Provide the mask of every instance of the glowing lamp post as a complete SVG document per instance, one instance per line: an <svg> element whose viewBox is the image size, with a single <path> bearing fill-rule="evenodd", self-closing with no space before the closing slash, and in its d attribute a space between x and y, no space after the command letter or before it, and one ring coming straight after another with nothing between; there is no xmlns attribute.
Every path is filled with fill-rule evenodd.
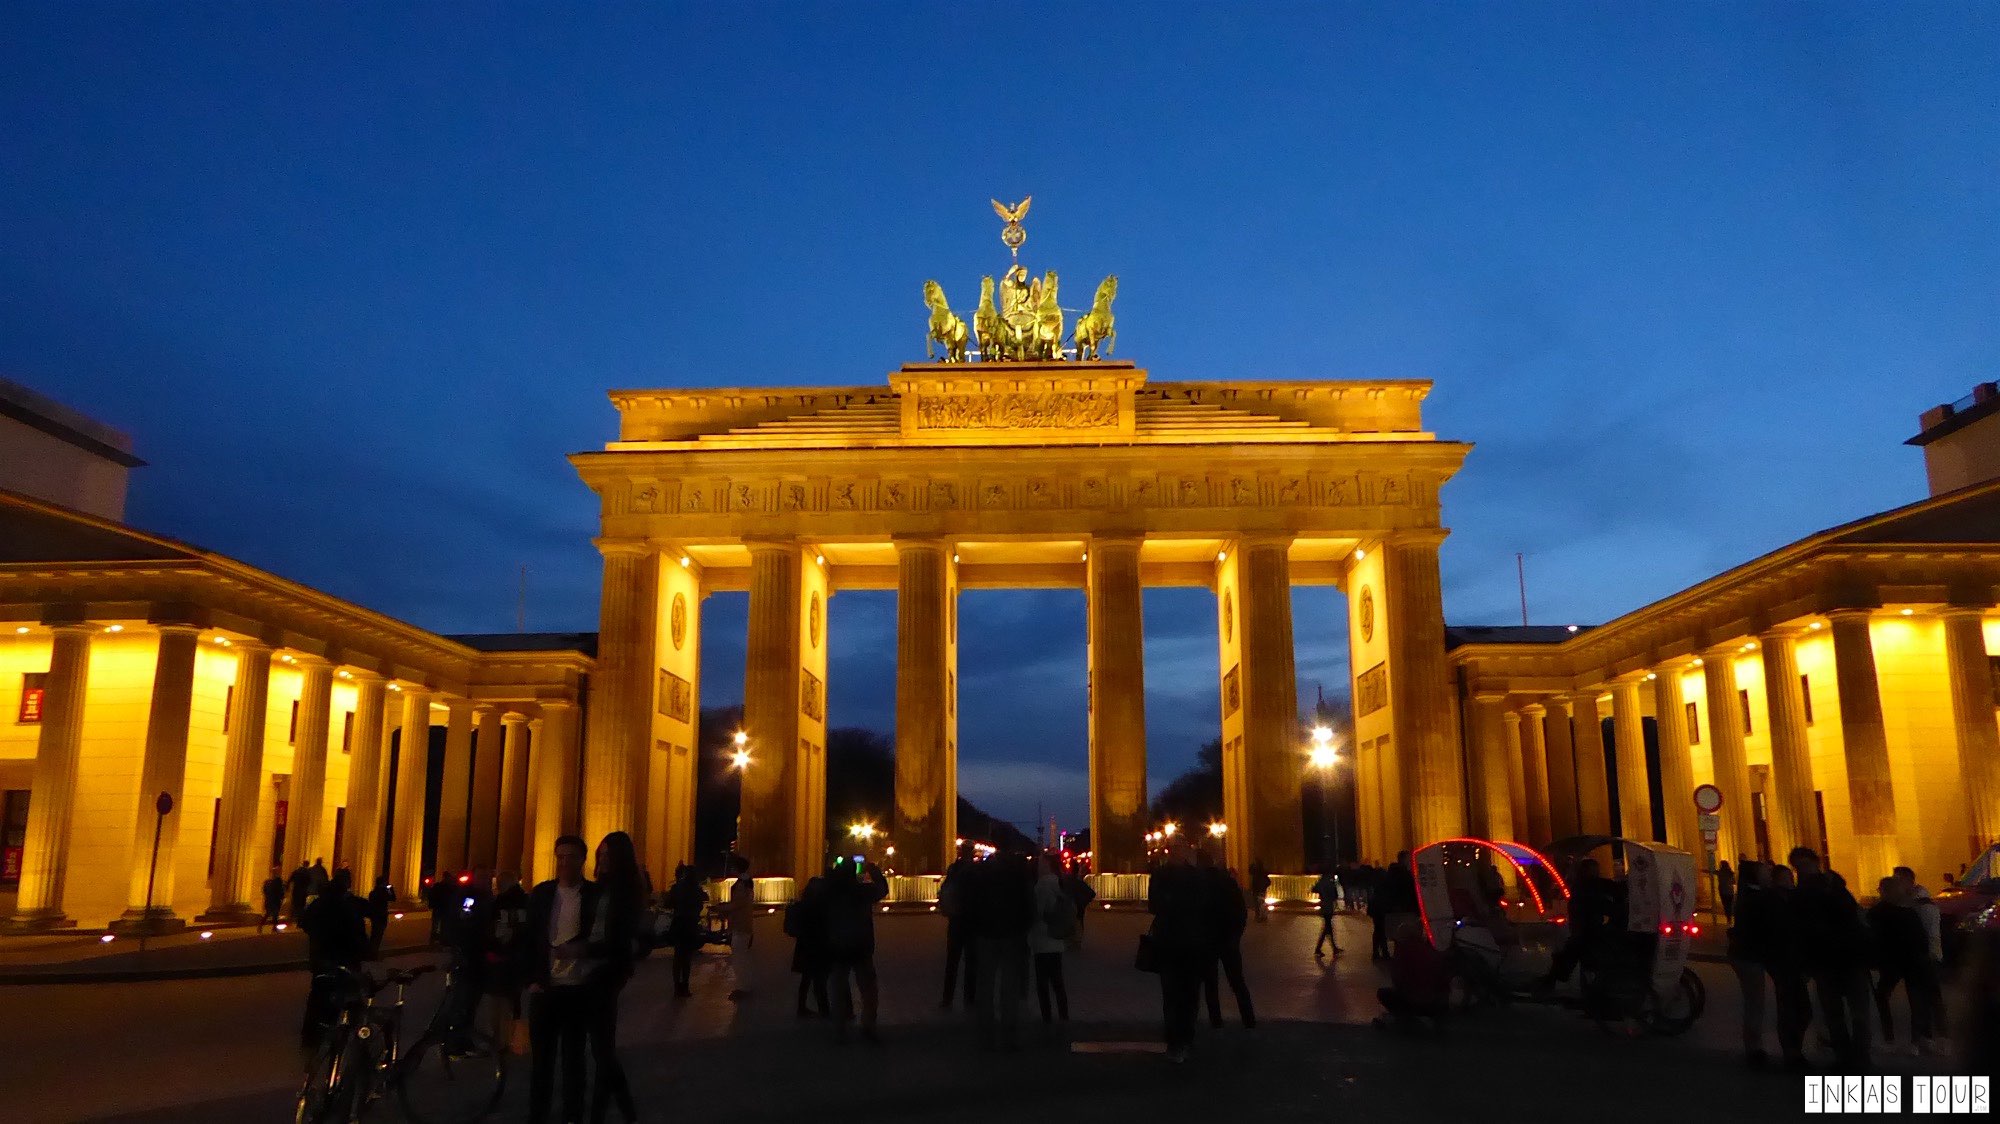
<svg viewBox="0 0 2000 1124"><path fill-rule="evenodd" d="M738 780L738 810L732 829L732 838L729 845L729 853L735 853L740 839L740 823L742 806L744 778L752 761L752 756L749 749L749 736L746 731L738 730L733 734L732 743L734 748L730 755L731 767L736 773Z"/></svg>

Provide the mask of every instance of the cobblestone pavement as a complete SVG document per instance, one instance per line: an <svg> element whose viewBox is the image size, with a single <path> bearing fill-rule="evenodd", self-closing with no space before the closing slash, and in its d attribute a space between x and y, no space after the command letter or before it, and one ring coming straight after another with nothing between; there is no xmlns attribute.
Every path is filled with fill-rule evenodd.
<svg viewBox="0 0 2000 1124"><path fill-rule="evenodd" d="M1710 1012L1690 1035L1676 1039L1613 1039L1574 1014L1546 1007L1469 1015L1436 1037L1396 1037L1370 1029L1380 972L1367 960L1365 920L1343 917L1339 933L1349 952L1322 970L1310 956L1317 920L1292 914L1251 929L1245 948L1261 1026L1244 1031L1224 990L1227 1028L1201 1032L1192 1061L1176 1068L1156 1052L1158 1005L1155 980L1130 968L1142 914L1093 912L1084 950L1067 958L1073 1020L1066 1035L1044 1030L1031 997L1023 1009L1026 1038L1019 1053L982 1052L964 1012L938 1010L943 922L931 914L880 917L884 1044L837 1045L825 1023L795 1018L788 942L769 917L754 958L756 990L749 1002L730 1003L730 955L704 957L691 1000L671 1000L665 960L647 961L625 996L621 1049L649 1121L714 1114L729 1120L1029 1120L1080 1113L1116 1120L1334 1119L1351 1113L1391 1119L1678 1119L1697 1113L1739 1118L1798 1113L1802 1098L1796 1078L1747 1072L1734 1055L1736 989L1726 970L1704 965ZM0 988L0 1114L13 1121L254 1121L287 1119L298 1059L292 1044L305 977L292 974L209 980ZM516 1066L503 1119L520 1119L526 1069Z"/></svg>

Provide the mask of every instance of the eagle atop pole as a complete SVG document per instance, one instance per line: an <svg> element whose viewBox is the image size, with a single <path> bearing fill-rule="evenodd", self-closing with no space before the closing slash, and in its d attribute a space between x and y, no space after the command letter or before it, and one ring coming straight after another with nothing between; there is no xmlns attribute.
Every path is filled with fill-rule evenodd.
<svg viewBox="0 0 2000 1124"><path fill-rule="evenodd" d="M1004 220L1005 224L1000 236L1004 244L1008 246L1015 261L1018 261L1018 250L1025 241L1026 233L1020 221L1028 212L1033 196L1028 196L1010 208L996 199L991 201L996 214Z"/></svg>

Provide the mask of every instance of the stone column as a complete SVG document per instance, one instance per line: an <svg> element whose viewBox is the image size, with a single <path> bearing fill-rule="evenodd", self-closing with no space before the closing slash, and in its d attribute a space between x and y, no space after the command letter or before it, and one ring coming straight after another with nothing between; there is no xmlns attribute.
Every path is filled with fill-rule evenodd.
<svg viewBox="0 0 2000 1124"><path fill-rule="evenodd" d="M1472 787L1476 798L1474 830L1491 840L1510 840L1514 833L1509 776L1506 760L1509 738L1504 726L1511 716L1505 709L1506 695L1498 693L1482 693L1474 696L1472 706L1474 778Z"/></svg>
<svg viewBox="0 0 2000 1124"><path fill-rule="evenodd" d="M1702 853L1698 814L1693 805L1694 774L1686 717L1686 706L1679 663L1660 664L1653 673L1654 701L1667 842L1696 856L1698 864Z"/></svg>
<svg viewBox="0 0 2000 1124"><path fill-rule="evenodd" d="M1870 612L1865 609L1842 609L1829 612L1853 833L1857 850L1853 884L1872 888L1897 865L1898 841L1889 749L1870 631Z"/></svg>
<svg viewBox="0 0 2000 1124"><path fill-rule="evenodd" d="M1301 801L1304 748L1299 725L1288 552L1291 542L1289 536L1239 539L1240 567L1245 769L1250 858L1272 872L1303 872L1305 863Z"/></svg>
<svg viewBox="0 0 2000 1124"><path fill-rule="evenodd" d="M1464 834L1463 782L1452 713L1450 678L1445 655L1444 623L1438 557L1444 531L1406 532L1384 544L1384 575L1390 657L1389 680L1400 774L1406 795L1405 833L1418 842Z"/></svg>
<svg viewBox="0 0 2000 1124"><path fill-rule="evenodd" d="M500 828L503 758L501 711L489 704L476 704L473 709L476 730L466 864L475 869L495 871L499 853L498 838Z"/></svg>
<svg viewBox="0 0 2000 1124"><path fill-rule="evenodd" d="M1716 784L1723 794L1722 829L1717 855L1738 864L1743 857L1757 858L1752 798L1744 736L1744 720L1735 667L1736 646L1723 644L1703 654L1704 687L1707 706L1711 756Z"/></svg>
<svg viewBox="0 0 2000 1124"><path fill-rule="evenodd" d="M1145 868L1144 835L1147 829L1146 730L1144 703L1144 662L1139 561L1142 538L1097 538L1091 541L1087 566L1091 692L1089 715L1092 789L1090 797L1092 843L1099 872L1139 871Z"/></svg>
<svg viewBox="0 0 2000 1124"><path fill-rule="evenodd" d="M1796 659L1795 631L1782 627L1760 634L1769 718L1769 736L1772 758L1772 830L1774 859L1783 863L1792 848L1803 845L1821 851L1802 693Z"/></svg>
<svg viewBox="0 0 2000 1124"><path fill-rule="evenodd" d="M800 705L802 552L794 542L754 541L748 543L752 560L744 697L744 730L749 736L750 764L742 770L738 851L749 859L755 870L768 875L784 875L796 852L795 811Z"/></svg>
<svg viewBox="0 0 2000 1124"><path fill-rule="evenodd" d="M420 903L424 862L422 846L425 808L427 795L431 693L421 689L406 689L400 692L403 698L400 744L396 755L394 812L389 834L389 877L400 902Z"/></svg>
<svg viewBox="0 0 2000 1124"><path fill-rule="evenodd" d="M1589 686L1570 697L1573 714L1573 734L1579 828L1582 833L1604 835L1611 832L1609 793L1599 700L1602 687Z"/></svg>
<svg viewBox="0 0 2000 1124"><path fill-rule="evenodd" d="M552 831L544 841L541 822L544 808L554 806L546 804L542 796L547 782L546 765L549 755L546 748L544 719L537 717L529 720L527 725L531 759L531 779L524 823L521 858L521 870L524 884L531 886L545 878L543 872L549 867L545 855L550 851L542 844L551 843L556 836Z"/></svg>
<svg viewBox="0 0 2000 1124"><path fill-rule="evenodd" d="M75 805L88 680L88 666L93 625L77 623L54 625L51 656L32 772L29 812L15 912L6 929L15 933L66 927L75 923L64 916L63 904L71 826Z"/></svg>
<svg viewBox="0 0 2000 1124"><path fill-rule="evenodd" d="M232 645L239 659L229 720L214 850L214 868L210 889L210 907L200 920L250 920L260 915L259 889L264 865L262 850L253 840L263 780L263 764L271 649L252 639L238 639Z"/></svg>
<svg viewBox="0 0 2000 1124"><path fill-rule="evenodd" d="M180 927L182 923L173 911L175 859L183 797L199 630L188 624L161 624L133 833L127 912L111 926L118 931L158 931ZM175 808L162 820L156 813L156 799L162 791L172 796ZM152 862L156 823L160 834L157 866ZM152 886L150 915L147 911L149 875Z"/></svg>
<svg viewBox="0 0 2000 1124"><path fill-rule="evenodd" d="M938 539L899 539L895 542L899 566L898 607L895 842L902 865L912 873L940 872L950 860L953 850L949 810L956 800L951 782L952 768L945 734L950 673L947 663L950 547Z"/></svg>
<svg viewBox="0 0 2000 1124"><path fill-rule="evenodd" d="M1644 841L1653 839L1648 775L1644 752L1641 700L1639 696L1639 679L1628 677L1614 681L1612 689L1613 728L1620 816L1620 832L1624 837Z"/></svg>
<svg viewBox="0 0 2000 1124"><path fill-rule="evenodd" d="M344 834L342 858L353 872L355 893L366 895L382 867L381 844L384 814L382 797L385 746L385 682L380 675L367 670L349 669L349 675L356 685L357 697L353 741L350 752L347 797L347 829Z"/></svg>
<svg viewBox="0 0 2000 1124"><path fill-rule="evenodd" d="M289 814L281 867L287 874L301 864L320 859L332 861L325 848L324 825L325 786L330 727L333 666L322 656L302 653L293 658L302 675L289 802ZM359 891L365 896L367 887Z"/></svg>
<svg viewBox="0 0 2000 1124"><path fill-rule="evenodd" d="M1552 840L1545 719L1549 710L1542 703L1530 703L1522 708L1522 766L1525 785L1526 823L1527 838L1531 845L1543 846Z"/></svg>
<svg viewBox="0 0 2000 1124"><path fill-rule="evenodd" d="M447 698L447 728L441 784L434 870L440 875L465 868L471 782L472 734L474 706L468 699Z"/></svg>
<svg viewBox="0 0 2000 1124"><path fill-rule="evenodd" d="M1550 700L1547 727L1547 760L1549 808L1549 832L1551 839L1566 838L1581 833L1578 810L1576 768L1572 727L1571 704L1565 696Z"/></svg>
<svg viewBox="0 0 2000 1124"><path fill-rule="evenodd" d="M534 868L537 880L552 877L554 843L561 835L580 833L581 817L578 806L581 766L575 732L576 705L567 701L545 700L540 704L542 728L531 732L536 744L532 750L540 779L536 801Z"/></svg>
<svg viewBox="0 0 2000 1124"><path fill-rule="evenodd" d="M650 743L654 640L657 629L658 560L648 543L601 540L597 544L604 557L597 670L593 678L584 762L584 836L593 846L611 831L624 830L642 836L640 792Z"/></svg>
<svg viewBox="0 0 2000 1124"><path fill-rule="evenodd" d="M497 869L512 870L526 878L527 802L529 787L528 743L525 737L528 720L521 714L507 711L499 720L504 732L504 740L494 748L502 774L493 864Z"/></svg>
<svg viewBox="0 0 2000 1124"><path fill-rule="evenodd" d="M1983 631L1983 609L1954 607L1943 612L1946 653L1959 760L1967 805L1971 852L1975 854L2000 838L2000 726L1996 726L1991 668Z"/></svg>
<svg viewBox="0 0 2000 1124"><path fill-rule="evenodd" d="M1516 839L1528 824L1523 759L1522 715L1518 711L1507 710L1502 713L1503 735L1500 758L1505 774L1507 799L1509 812L1510 835L1501 838Z"/></svg>

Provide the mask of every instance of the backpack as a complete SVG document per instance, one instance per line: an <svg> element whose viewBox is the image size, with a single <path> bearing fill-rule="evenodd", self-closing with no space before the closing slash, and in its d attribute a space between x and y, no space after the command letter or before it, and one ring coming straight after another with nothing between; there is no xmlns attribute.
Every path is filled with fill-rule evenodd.
<svg viewBox="0 0 2000 1124"><path fill-rule="evenodd" d="M789 938L796 939L801 936L805 925L804 904L803 900L794 900L786 905L783 916L782 927L783 935Z"/></svg>
<svg viewBox="0 0 2000 1124"><path fill-rule="evenodd" d="M1041 920L1049 937L1054 940L1066 941L1075 933L1077 920L1075 907L1066 894L1058 893L1044 908Z"/></svg>

